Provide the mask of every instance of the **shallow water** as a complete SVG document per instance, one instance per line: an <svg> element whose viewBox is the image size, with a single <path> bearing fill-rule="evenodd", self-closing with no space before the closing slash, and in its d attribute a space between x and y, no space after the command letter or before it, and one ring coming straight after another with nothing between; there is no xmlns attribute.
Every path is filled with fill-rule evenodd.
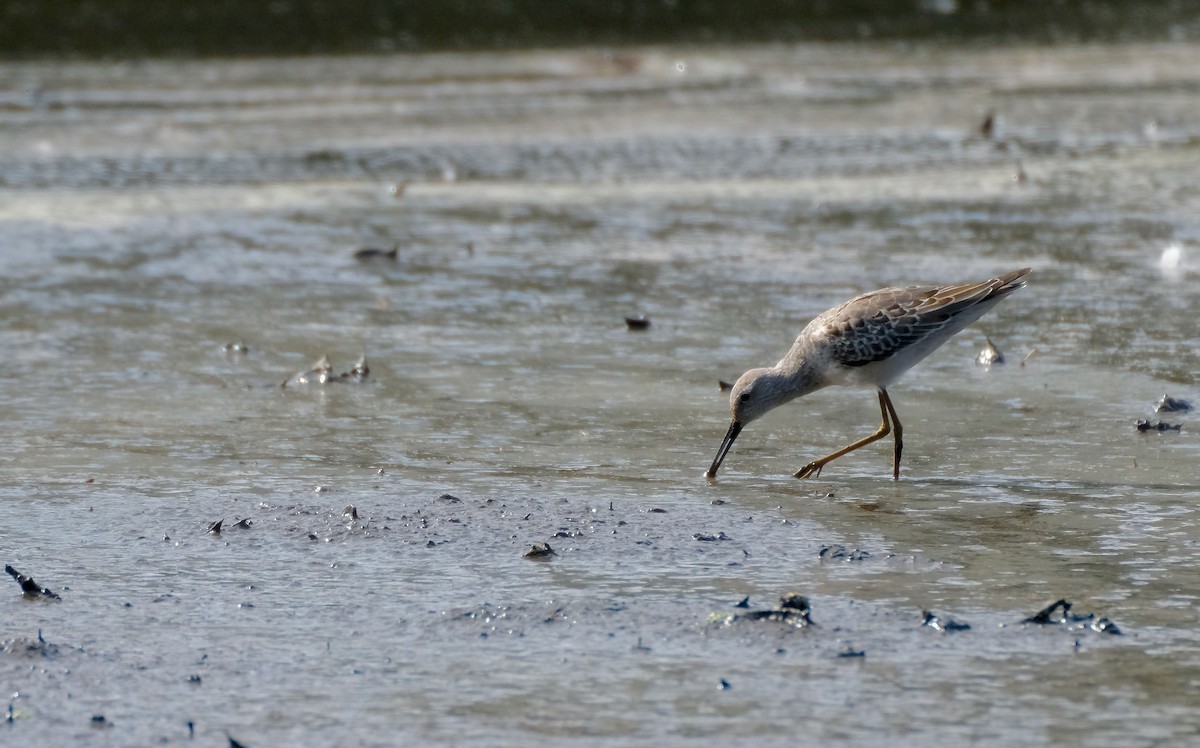
<svg viewBox="0 0 1200 748"><path fill-rule="evenodd" d="M1200 450L1190 415L1152 413L1163 393L1198 401L1197 281L1200 48L1183 45L936 50L882 45L596 51L187 63L4 65L0 103L0 413L7 425L0 456L3 560L63 595L61 602L26 599L6 580L0 678L14 714L4 745L181 743L224 744L389 745L401 742L559 743L799 742L1177 744L1197 735ZM1030 285L929 358L892 390L907 436L903 480L890 481L890 446L869 446L802 483L791 472L875 428L878 406L869 391L825 390L779 410L745 430L714 486L702 479L729 419L717 381L778 360L808 318L854 294L884 285L977 279L1030 264ZM743 596L762 609L792 591L810 596L816 628L728 619ZM1119 625L1122 636L1019 622L1060 596ZM365 352L372 371L366 384L279 384L327 353L340 373ZM923 608L973 627L943 634L919 625ZM974 365L987 334L1008 356L1005 366ZM396 245L397 260L356 261L356 249ZM1181 432L1137 433L1138 417L1184 424ZM532 542L549 542L558 554L545 562L522 558ZM831 544L870 554L856 561L819 554ZM986 111L1000 115L990 139L977 132ZM624 316L648 315L646 332L628 332Z"/></svg>

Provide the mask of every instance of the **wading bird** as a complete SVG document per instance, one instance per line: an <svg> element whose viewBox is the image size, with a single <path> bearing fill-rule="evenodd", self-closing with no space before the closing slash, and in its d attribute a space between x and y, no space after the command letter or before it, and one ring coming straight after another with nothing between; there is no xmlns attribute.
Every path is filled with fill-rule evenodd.
<svg viewBox="0 0 1200 748"><path fill-rule="evenodd" d="M730 397L731 424L705 477L712 480L744 427L776 407L830 385L868 385L877 388L882 420L878 431L822 458L809 463L794 474L798 478L817 477L826 464L894 432L894 479L899 480L902 445L902 427L887 390L902 374L968 325L981 317L1008 295L1026 284L1021 280L1031 269L1023 268L989 280L938 287L887 288L863 294L819 315L803 329L786 355L774 367L750 369L733 386Z"/></svg>

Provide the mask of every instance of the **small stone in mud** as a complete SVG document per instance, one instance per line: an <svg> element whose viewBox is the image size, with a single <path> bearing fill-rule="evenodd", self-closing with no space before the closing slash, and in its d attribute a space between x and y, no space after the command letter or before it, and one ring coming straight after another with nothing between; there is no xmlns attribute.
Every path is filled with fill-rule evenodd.
<svg viewBox="0 0 1200 748"><path fill-rule="evenodd" d="M635 317L626 317L625 320L628 330L633 331L642 331L648 329L650 325L650 320L644 315L639 315Z"/></svg>
<svg viewBox="0 0 1200 748"><path fill-rule="evenodd" d="M548 543L542 542L538 542L533 544L523 555L524 558L535 559L547 559L558 554L553 550Z"/></svg>
<svg viewBox="0 0 1200 748"><path fill-rule="evenodd" d="M455 496L448 493L442 493L438 498L438 500L447 503L461 503L461 499Z"/></svg>
<svg viewBox="0 0 1200 748"><path fill-rule="evenodd" d="M352 520L357 520L359 519L357 510L355 505L348 505L343 509L342 516L350 516Z"/></svg>
<svg viewBox="0 0 1200 748"><path fill-rule="evenodd" d="M1189 412L1193 410L1194 406L1188 401L1171 397L1165 393L1156 405L1155 411L1160 413L1167 412L1172 413Z"/></svg>
<svg viewBox="0 0 1200 748"><path fill-rule="evenodd" d="M927 626L937 631L946 632L970 630L971 626L968 624L958 622L952 619L943 619L930 611L926 610L922 612L922 625Z"/></svg>
<svg viewBox="0 0 1200 748"><path fill-rule="evenodd" d="M724 380L718 380L719 390L721 392L725 392L730 390L733 388L733 384Z"/></svg>
<svg viewBox="0 0 1200 748"><path fill-rule="evenodd" d="M32 597L39 596L51 599L61 599L59 595L52 591L50 588L39 585L32 578L20 573L10 565L6 565L5 570L20 586L24 595Z"/></svg>
<svg viewBox="0 0 1200 748"><path fill-rule="evenodd" d="M388 250L369 247L360 249L354 253L355 259L360 261L383 260L396 260L398 256L398 244L394 244L392 248Z"/></svg>
<svg viewBox="0 0 1200 748"><path fill-rule="evenodd" d="M1138 419L1135 424L1137 431L1143 433L1153 431L1161 432L1172 431L1181 431L1182 424L1169 424L1165 422L1154 422L1144 419Z"/></svg>
<svg viewBox="0 0 1200 748"><path fill-rule="evenodd" d="M220 535L222 530L223 518L212 523L208 526L207 533L216 535Z"/></svg>
<svg viewBox="0 0 1200 748"><path fill-rule="evenodd" d="M1003 354L994 344L989 337L985 337L986 341L986 345L977 355L975 361L977 365L984 366L998 365L1006 362Z"/></svg>

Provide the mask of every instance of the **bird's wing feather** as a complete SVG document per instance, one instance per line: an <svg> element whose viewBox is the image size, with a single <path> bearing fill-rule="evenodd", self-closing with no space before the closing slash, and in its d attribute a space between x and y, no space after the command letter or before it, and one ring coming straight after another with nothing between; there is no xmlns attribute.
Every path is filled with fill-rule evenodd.
<svg viewBox="0 0 1200 748"><path fill-rule="evenodd" d="M888 288L861 295L819 316L802 333L822 336L830 346L833 358L845 366L861 366L891 357L901 350L928 338L952 323L958 315L979 304L1007 294L1025 285L1018 279L1026 273L1026 269L986 281L939 287Z"/></svg>

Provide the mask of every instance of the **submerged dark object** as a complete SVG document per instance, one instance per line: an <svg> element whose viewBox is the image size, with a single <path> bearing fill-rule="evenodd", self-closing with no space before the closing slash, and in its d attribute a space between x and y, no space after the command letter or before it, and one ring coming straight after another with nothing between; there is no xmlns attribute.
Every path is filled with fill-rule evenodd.
<svg viewBox="0 0 1200 748"><path fill-rule="evenodd" d="M628 329L632 331L640 331L648 329L650 325L650 320L644 315L638 315L634 317L626 317L625 320Z"/></svg>
<svg viewBox="0 0 1200 748"><path fill-rule="evenodd" d="M398 256L398 242L390 249L371 248L371 247L360 249L354 253L355 259L360 261L379 260L396 260Z"/></svg>
<svg viewBox="0 0 1200 748"><path fill-rule="evenodd" d="M1165 412L1172 413L1191 412L1195 407L1188 401L1171 397L1165 393L1156 405L1155 412L1163 413Z"/></svg>
<svg viewBox="0 0 1200 748"><path fill-rule="evenodd" d="M970 630L971 626L965 623L961 623L952 619L943 619L930 611L924 610L922 613L922 625L927 626L941 632L946 632Z"/></svg>
<svg viewBox="0 0 1200 748"><path fill-rule="evenodd" d="M1141 432L1158 431L1156 432L1175 431L1181 431L1182 424L1170 424L1162 421L1156 422L1152 422L1146 419L1138 419L1135 425L1137 431Z"/></svg>
<svg viewBox="0 0 1200 748"><path fill-rule="evenodd" d="M43 587L39 585L30 577L20 573L10 565L6 565L5 570L9 575L13 577L20 586L24 595L32 597L40 596L52 599L61 599L59 595L54 592L47 587Z"/></svg>
<svg viewBox="0 0 1200 748"><path fill-rule="evenodd" d="M977 365L986 366L1005 364L1005 359L1003 354L994 344L989 337L985 337L986 341L986 345L977 355L975 360Z"/></svg>
<svg viewBox="0 0 1200 748"><path fill-rule="evenodd" d="M1089 628L1097 632L1118 635L1122 634L1117 625L1105 617L1097 617L1094 613L1082 614L1074 614L1070 612L1072 604L1064 599L1058 599L1033 615L1022 620L1021 623L1029 623L1041 625L1063 625L1075 628Z"/></svg>

